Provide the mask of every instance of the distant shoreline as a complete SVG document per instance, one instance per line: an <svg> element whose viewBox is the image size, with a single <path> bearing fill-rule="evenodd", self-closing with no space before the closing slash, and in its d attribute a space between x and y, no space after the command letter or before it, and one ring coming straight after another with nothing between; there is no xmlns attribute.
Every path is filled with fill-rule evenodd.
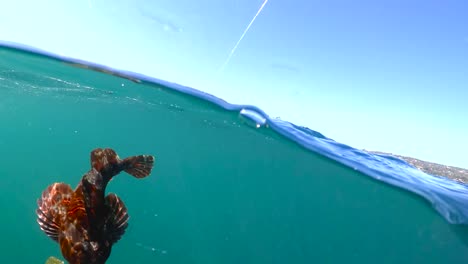
<svg viewBox="0 0 468 264"><path fill-rule="evenodd" d="M405 161L409 164L415 167L421 171L431 175L444 177L449 178L456 181L468 184L468 170L466 169L450 166L424 161L417 159L394 154L376 151L372 151L364 150L369 153L378 154L392 156L401 159Z"/></svg>

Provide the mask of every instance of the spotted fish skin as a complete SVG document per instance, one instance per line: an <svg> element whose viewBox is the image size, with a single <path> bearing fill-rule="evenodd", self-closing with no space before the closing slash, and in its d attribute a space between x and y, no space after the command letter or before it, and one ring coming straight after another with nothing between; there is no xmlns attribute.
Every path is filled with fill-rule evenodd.
<svg viewBox="0 0 468 264"><path fill-rule="evenodd" d="M62 254L67 261L72 264L98 264L105 263L111 253L112 246L122 237L128 225L129 218L125 204L117 195L111 193L105 196L105 190L110 180L115 176L124 171L137 178L143 178L149 176L154 164L154 157L149 155L134 156L121 160L113 149L96 149L91 152L91 170L86 173L74 190L67 183L53 183L43 191L42 195L38 200L37 221L42 231L52 239L59 243Z"/></svg>

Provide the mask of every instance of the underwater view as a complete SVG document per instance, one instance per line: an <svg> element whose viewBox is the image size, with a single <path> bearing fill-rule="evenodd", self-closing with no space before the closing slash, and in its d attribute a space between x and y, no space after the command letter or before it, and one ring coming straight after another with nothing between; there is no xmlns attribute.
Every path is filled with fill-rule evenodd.
<svg viewBox="0 0 468 264"><path fill-rule="evenodd" d="M318 132L271 117L256 107L229 104L213 96L189 88L140 75L54 55L31 48L3 43L0 50L0 150L2 183L0 189L0 209L3 213L0 223L4 230L1 244L4 263L44 263L51 256L64 260L59 245L42 231L37 221L38 200L48 185L58 182L68 183L73 190L91 168L90 153L97 148L112 148L123 158L141 154L154 156L154 166L149 176L137 179L124 171L109 182L106 193L116 193L124 202L129 214L128 227L122 237L113 246L107 263L292 263L464 263L468 261L468 209L468 188L465 184L423 173L400 159L364 152L335 141Z"/></svg>

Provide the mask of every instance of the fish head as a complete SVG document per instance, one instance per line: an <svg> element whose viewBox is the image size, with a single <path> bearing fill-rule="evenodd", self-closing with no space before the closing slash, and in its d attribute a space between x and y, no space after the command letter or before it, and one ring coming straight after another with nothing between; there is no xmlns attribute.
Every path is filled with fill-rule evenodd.
<svg viewBox="0 0 468 264"><path fill-rule="evenodd" d="M89 263L105 263L108 258L109 258L111 251L111 244L107 241L98 242L96 241L91 241L89 243L87 255L88 255Z"/></svg>

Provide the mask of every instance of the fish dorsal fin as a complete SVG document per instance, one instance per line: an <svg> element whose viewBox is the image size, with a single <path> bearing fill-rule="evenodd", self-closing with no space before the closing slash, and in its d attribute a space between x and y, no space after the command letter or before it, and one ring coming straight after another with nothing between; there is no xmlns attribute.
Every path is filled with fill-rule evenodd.
<svg viewBox="0 0 468 264"><path fill-rule="evenodd" d="M36 211L37 217L37 221L41 229L51 238L56 241L58 241L59 232L60 228L60 223L62 215L66 211L66 207L72 197L73 191L69 185L64 183L54 183L46 188L43 192L41 198L38 199L37 203L38 207Z"/></svg>
<svg viewBox="0 0 468 264"><path fill-rule="evenodd" d="M128 221L129 217L126 206L123 202L117 195L111 193L105 198L106 200L107 211L105 228L108 236L109 241L113 244L117 242L121 238L125 231L128 225Z"/></svg>
<svg viewBox="0 0 468 264"><path fill-rule="evenodd" d="M107 148L105 149L97 148L91 152L91 167L95 169L99 172L100 172L109 165L116 165L120 163L120 159L115 151L111 149Z"/></svg>

